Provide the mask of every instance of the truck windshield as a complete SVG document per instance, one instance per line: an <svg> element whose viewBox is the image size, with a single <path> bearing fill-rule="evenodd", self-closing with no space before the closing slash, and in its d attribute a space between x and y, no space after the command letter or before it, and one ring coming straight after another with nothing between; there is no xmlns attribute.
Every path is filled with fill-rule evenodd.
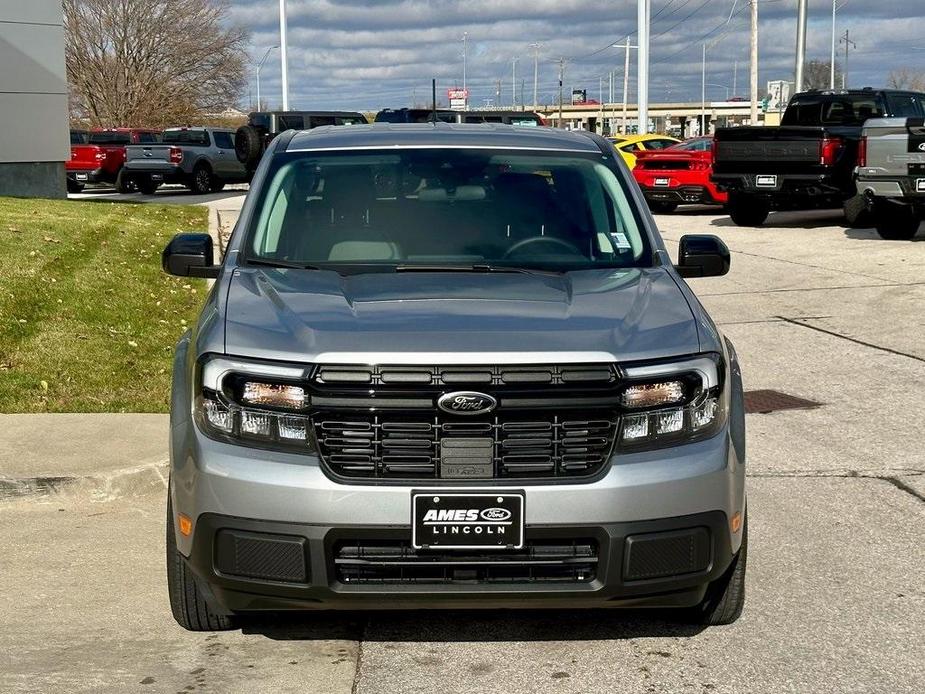
<svg viewBox="0 0 925 694"><path fill-rule="evenodd" d="M382 152L295 152L278 156L268 173L267 182L258 193L255 214L244 255L248 257L307 265L380 267L493 265L565 271L598 267L625 267L651 263L639 216L622 180L601 155L547 152L458 149L396 149Z"/></svg>

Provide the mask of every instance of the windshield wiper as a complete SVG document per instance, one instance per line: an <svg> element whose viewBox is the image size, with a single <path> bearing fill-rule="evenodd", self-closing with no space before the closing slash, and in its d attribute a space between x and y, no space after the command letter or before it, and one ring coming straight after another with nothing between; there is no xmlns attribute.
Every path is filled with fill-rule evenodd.
<svg viewBox="0 0 925 694"><path fill-rule="evenodd" d="M248 265L256 265L270 267L292 269L317 270L326 269L316 265L301 263L278 259L256 258L246 258L245 263Z"/></svg>
<svg viewBox="0 0 925 694"><path fill-rule="evenodd" d="M560 276L565 273L559 271L517 266L494 265L477 263L469 265L431 265L403 264L395 266L395 272L461 272L484 273L518 273L532 275Z"/></svg>

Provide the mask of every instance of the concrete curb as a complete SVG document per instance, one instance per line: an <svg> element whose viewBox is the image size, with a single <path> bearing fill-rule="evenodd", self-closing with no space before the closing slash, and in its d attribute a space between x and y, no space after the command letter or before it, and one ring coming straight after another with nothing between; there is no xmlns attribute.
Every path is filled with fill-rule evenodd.
<svg viewBox="0 0 925 694"><path fill-rule="evenodd" d="M0 478L0 503L28 498L59 496L73 497L78 496L88 498L94 501L107 501L128 496L136 496L167 489L168 460L164 460L111 471L104 474L84 476L48 476L16 479Z"/></svg>

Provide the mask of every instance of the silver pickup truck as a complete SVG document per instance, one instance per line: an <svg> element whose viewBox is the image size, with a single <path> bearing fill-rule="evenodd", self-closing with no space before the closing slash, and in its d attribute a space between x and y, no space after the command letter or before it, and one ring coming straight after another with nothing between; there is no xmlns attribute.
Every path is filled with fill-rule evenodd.
<svg viewBox="0 0 925 694"><path fill-rule="evenodd" d="M883 239L910 239L915 236L925 215L925 119L920 118L885 118L868 120L864 125L856 173L858 194L864 195L873 213L876 229Z"/></svg>
<svg viewBox="0 0 925 694"><path fill-rule="evenodd" d="M185 184L193 193L201 194L220 191L226 183L247 182L249 177L244 165L239 162L235 152L234 131L220 128L172 128L164 131L161 144L127 146L125 169L142 193L151 194L163 183Z"/></svg>

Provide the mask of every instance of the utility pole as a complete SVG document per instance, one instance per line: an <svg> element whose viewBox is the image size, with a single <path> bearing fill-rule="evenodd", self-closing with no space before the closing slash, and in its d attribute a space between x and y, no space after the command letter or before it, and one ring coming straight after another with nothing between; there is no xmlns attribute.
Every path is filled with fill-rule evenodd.
<svg viewBox="0 0 925 694"><path fill-rule="evenodd" d="M830 82L829 86L830 90L835 90L836 70L835 66L836 44L836 14L837 0L832 0L831 34L830 74Z"/></svg>
<svg viewBox="0 0 925 694"><path fill-rule="evenodd" d="M795 85L795 93L803 92L803 80L805 60L806 44L806 32L807 24L808 4L807 0L798 0L797 36L796 41Z"/></svg>
<svg viewBox="0 0 925 694"><path fill-rule="evenodd" d="M465 103L464 110L468 110L467 76L467 66L468 44L468 32L464 32L462 39L463 45L463 90Z"/></svg>
<svg viewBox="0 0 925 694"><path fill-rule="evenodd" d="M624 135L628 133L627 118L628 99L630 55L629 50L639 47L631 45L629 37L627 37L625 47L624 79L623 90L623 103L622 130Z"/></svg>
<svg viewBox="0 0 925 694"><path fill-rule="evenodd" d="M733 89L733 96L736 96L737 88L737 68L738 62L736 59L734 62L734 75L732 91Z"/></svg>
<svg viewBox="0 0 925 694"><path fill-rule="evenodd" d="M517 107L516 90L516 65L519 59L517 56L512 59L512 107L515 111Z"/></svg>
<svg viewBox="0 0 925 694"><path fill-rule="evenodd" d="M849 47L857 49L856 45L849 37L849 30L846 29L844 36L839 40L845 44L845 55L842 78L842 89L846 89L847 85L848 63Z"/></svg>
<svg viewBox="0 0 925 694"><path fill-rule="evenodd" d="M287 45L287 29L286 0L279 0L280 28L281 66L282 100L282 108L284 112L289 110L288 62Z"/></svg>
<svg viewBox="0 0 925 694"><path fill-rule="evenodd" d="M637 10L639 58L638 79L637 91L639 134L646 134L648 130L648 92L650 25L651 13L651 0L638 0Z"/></svg>
<svg viewBox="0 0 925 694"><path fill-rule="evenodd" d="M560 57L559 61L558 80L558 127L560 128L564 127L563 118L563 96L562 92L563 88L563 82L565 59L564 57Z"/></svg>
<svg viewBox="0 0 925 694"><path fill-rule="evenodd" d="M502 83L502 79L500 78L496 80L496 102L499 107L501 106Z"/></svg>
<svg viewBox="0 0 925 694"><path fill-rule="evenodd" d="M750 0L751 12L750 58L750 124L754 126L758 124L758 4L757 0Z"/></svg>

